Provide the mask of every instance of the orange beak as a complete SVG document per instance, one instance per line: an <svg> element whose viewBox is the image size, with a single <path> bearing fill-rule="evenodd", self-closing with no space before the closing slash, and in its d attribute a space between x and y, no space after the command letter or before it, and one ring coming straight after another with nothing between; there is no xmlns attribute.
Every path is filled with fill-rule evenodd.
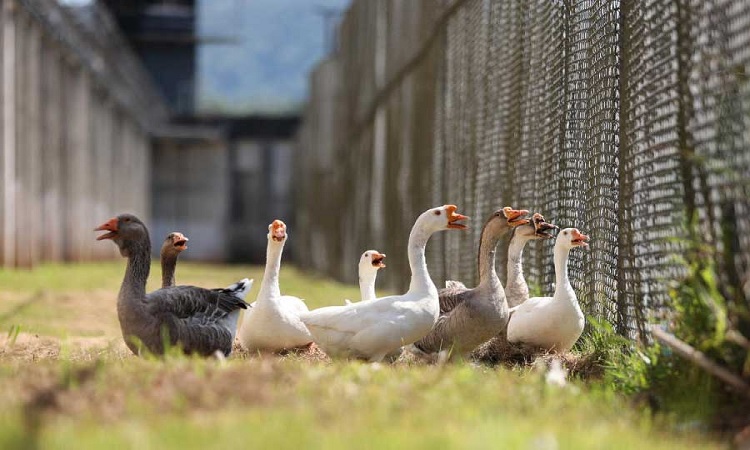
<svg viewBox="0 0 750 450"><path fill-rule="evenodd" d="M458 213L456 213L457 209L456 205L445 205L444 207L448 215L448 229L466 229L468 226L456 222L469 219L469 217Z"/></svg>
<svg viewBox="0 0 750 450"><path fill-rule="evenodd" d="M516 210L511 207L506 207L502 209L507 220L508 226L515 227L530 223L528 219L522 219L521 217L529 214L529 210Z"/></svg>
<svg viewBox="0 0 750 450"><path fill-rule="evenodd" d="M96 238L97 240L112 239L117 236L118 226L118 220L116 217L109 220L103 224L94 229L94 231L109 231L109 232L99 236Z"/></svg>
<svg viewBox="0 0 750 450"><path fill-rule="evenodd" d="M286 237L286 224L282 221L277 219L272 222L271 229L271 233L272 239L279 242L283 241Z"/></svg>
<svg viewBox="0 0 750 450"><path fill-rule="evenodd" d="M386 266L384 262L383 263L384 258L385 260L386 254L382 254L377 252L373 252L372 257L372 263L373 267L380 268L385 268Z"/></svg>
<svg viewBox="0 0 750 450"><path fill-rule="evenodd" d="M587 235L582 234L579 230L575 229L572 232L572 242L574 246L579 246L588 247L587 241L589 240L589 236Z"/></svg>

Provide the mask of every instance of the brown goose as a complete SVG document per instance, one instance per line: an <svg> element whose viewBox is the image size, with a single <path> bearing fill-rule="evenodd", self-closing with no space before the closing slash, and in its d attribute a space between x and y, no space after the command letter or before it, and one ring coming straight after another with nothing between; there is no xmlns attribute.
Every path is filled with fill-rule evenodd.
<svg viewBox="0 0 750 450"><path fill-rule="evenodd" d="M507 279L505 290L509 307L514 307L529 299L529 289L524 277L522 261L523 251L527 243L532 240L549 239L555 237L550 234L550 231L560 229L556 225L546 222L543 216L535 212L529 225L520 226L514 229L508 248Z"/></svg>
<svg viewBox="0 0 750 450"><path fill-rule="evenodd" d="M410 349L417 354L435 354L448 349L452 356L464 356L481 344L501 332L506 326L509 314L505 292L495 270L495 253L497 244L504 234L515 227L529 223L527 219L521 218L529 212L525 210L514 210L509 206L495 212L486 222L481 233L478 260L480 284L472 290L457 282L448 283L448 287L439 292L441 314L435 325L429 334L414 344Z"/></svg>
<svg viewBox="0 0 750 450"><path fill-rule="evenodd" d="M243 300L252 285L250 280L244 279L225 289L207 289L191 286L176 286L162 289L146 294L146 284L150 269L150 258L151 244L147 228L138 218L130 214L122 214L97 227L94 231L108 231L104 235L97 236L97 240L112 239L119 248L121 255L129 259L118 297L117 307L122 333L128 347L136 354L140 354L143 348L154 354L163 354L165 332L170 344L180 346L187 353L211 355L217 351L227 355L231 352L240 309L246 309L248 305Z"/></svg>
<svg viewBox="0 0 750 450"><path fill-rule="evenodd" d="M170 287L175 285L175 270L178 257L181 252L187 249L187 243L189 239L180 232L172 232L167 236L162 245L160 253L162 273L162 288Z"/></svg>

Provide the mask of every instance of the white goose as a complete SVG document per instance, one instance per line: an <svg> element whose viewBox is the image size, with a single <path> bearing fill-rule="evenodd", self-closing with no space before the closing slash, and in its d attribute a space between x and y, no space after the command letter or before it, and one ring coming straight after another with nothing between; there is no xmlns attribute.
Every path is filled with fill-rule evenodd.
<svg viewBox="0 0 750 450"><path fill-rule="evenodd" d="M379 363L387 354L398 351L401 346L413 343L427 334L435 323L439 314L438 292L429 275L425 259L425 247L433 232L450 229L466 229L465 225L456 223L468 217L456 213L457 207L451 204L427 210L418 217L411 231L408 244L408 255L412 275L409 289L405 294L390 296L343 306L329 306L301 314L301 318L311 333L316 344L332 357L355 357Z"/></svg>
<svg viewBox="0 0 750 450"><path fill-rule="evenodd" d="M261 350L274 352L307 345L312 342L312 337L307 329L300 319L300 313L309 311L302 299L292 296L281 296L279 282L279 275L282 251L287 238L286 225L280 220L274 220L269 226L268 240L265 271L256 301L244 316L242 325L239 332L239 339L242 346L251 351Z"/></svg>
<svg viewBox="0 0 750 450"><path fill-rule="evenodd" d="M568 264L569 252L572 248L581 246L586 248L589 237L580 233L579 229L567 228L558 233L554 249L554 261L556 277L555 291L553 297L533 297L511 309L511 316L508 324L507 333L508 341L512 343L523 343L559 352L566 352L571 349L582 333L585 323L585 319L578 303L576 295L569 281L567 268Z"/></svg>
<svg viewBox="0 0 750 450"><path fill-rule="evenodd" d="M507 263L507 281L505 290L509 307L515 307L529 299L529 288L524 277L522 260L523 256L523 251L527 243L532 240L546 239L550 239L554 237L548 232L559 229L556 225L546 222L543 216L539 213L534 213L531 221L529 224L515 228L508 246Z"/></svg>
<svg viewBox="0 0 750 450"><path fill-rule="evenodd" d="M361 301L375 300L376 296L375 285L378 270L387 267L383 261L386 255L375 250L367 250L361 255L358 266L358 277L361 297ZM345 304L349 304L354 303L348 299L345 299Z"/></svg>

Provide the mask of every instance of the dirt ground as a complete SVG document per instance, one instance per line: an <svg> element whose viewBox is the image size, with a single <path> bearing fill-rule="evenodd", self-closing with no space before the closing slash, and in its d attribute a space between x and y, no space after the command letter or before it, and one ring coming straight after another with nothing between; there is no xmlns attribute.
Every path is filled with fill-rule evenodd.
<svg viewBox="0 0 750 450"><path fill-rule="evenodd" d="M90 360L105 355L109 357L127 357L130 353L121 338L99 337L85 337L77 336L64 339L36 334L21 332L14 338L7 335L0 336L0 359L33 362L44 360L59 360L62 354L66 359L77 360Z"/></svg>

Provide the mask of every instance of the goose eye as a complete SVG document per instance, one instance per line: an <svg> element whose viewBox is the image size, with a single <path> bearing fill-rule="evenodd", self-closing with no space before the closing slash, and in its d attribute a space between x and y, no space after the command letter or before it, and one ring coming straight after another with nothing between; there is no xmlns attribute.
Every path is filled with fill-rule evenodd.
<svg viewBox="0 0 750 450"><path fill-rule="evenodd" d="M369 257L369 253L367 253L366 252L365 257Z"/></svg>
<svg viewBox="0 0 750 450"><path fill-rule="evenodd" d="M568 232L566 231L562 234L567 235L568 235Z"/></svg>
<svg viewBox="0 0 750 450"><path fill-rule="evenodd" d="M440 216L441 215L441 211L439 210L435 211L434 213L436 216Z"/></svg>

